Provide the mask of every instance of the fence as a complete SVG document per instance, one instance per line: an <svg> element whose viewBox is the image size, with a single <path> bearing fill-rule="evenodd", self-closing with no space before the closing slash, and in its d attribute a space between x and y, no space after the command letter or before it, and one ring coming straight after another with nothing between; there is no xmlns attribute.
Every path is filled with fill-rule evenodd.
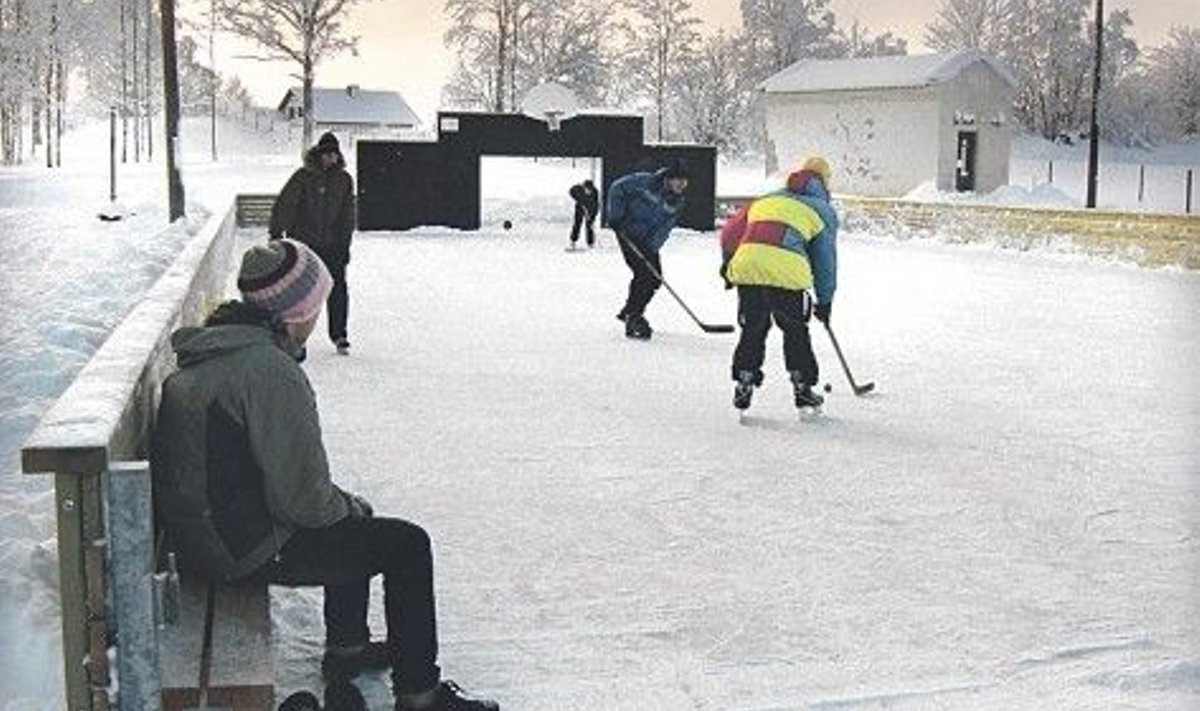
<svg viewBox="0 0 1200 711"><path fill-rule="evenodd" d="M1163 213L1192 214L1200 211L1200 186L1196 185L1200 170L1197 166L1162 164L1149 165L1103 161L1099 164L1097 179L1098 206L1105 209L1133 210ZM1035 189L1043 184L1052 186L1083 205L1086 193L1087 162L1077 160L1036 160L1014 159L1010 168L1010 184Z"/></svg>
<svg viewBox="0 0 1200 711"><path fill-rule="evenodd" d="M196 323L227 291L235 232L235 213L232 203L226 212L211 219L187 245L139 305L119 325L48 412L21 451L24 473L53 473L55 481L65 695L68 711L104 711L117 705L123 710L157 708L159 683L155 634L153 567L149 507L148 433L159 396L159 385L172 363L169 335L178 325ZM118 561L113 550L120 547L124 552ZM109 653L116 639L116 655Z"/></svg>

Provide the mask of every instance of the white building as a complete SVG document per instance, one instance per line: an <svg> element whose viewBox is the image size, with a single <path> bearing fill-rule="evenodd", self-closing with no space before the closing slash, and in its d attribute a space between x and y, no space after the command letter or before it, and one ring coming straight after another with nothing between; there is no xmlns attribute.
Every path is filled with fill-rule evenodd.
<svg viewBox="0 0 1200 711"><path fill-rule="evenodd" d="M350 85L343 88L313 88L313 116L317 132L331 131L350 144L360 138L395 138L419 129L420 121L399 92L362 89L359 85ZM288 90L276 110L288 121L303 117L303 95L300 86Z"/></svg>
<svg viewBox="0 0 1200 711"><path fill-rule="evenodd" d="M973 50L960 53L836 60L801 60L764 81L769 173L796 164L812 153L825 156L834 168L833 191L868 196L898 196L934 179L939 190L988 192L1008 183L1012 122L1010 111L1017 84L1009 72L995 60Z"/></svg>

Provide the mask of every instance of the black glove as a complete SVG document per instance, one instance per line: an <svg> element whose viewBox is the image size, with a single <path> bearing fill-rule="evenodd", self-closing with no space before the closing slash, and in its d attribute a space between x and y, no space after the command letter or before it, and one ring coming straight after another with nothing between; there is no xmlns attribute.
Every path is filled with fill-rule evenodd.
<svg viewBox="0 0 1200 711"><path fill-rule="evenodd" d="M350 510L349 517L356 519L366 519L373 517L373 508L367 500L359 495L343 491L344 497Z"/></svg>
<svg viewBox="0 0 1200 711"><path fill-rule="evenodd" d="M724 261L719 269L719 273L724 283L724 288L727 290L733 289L734 285L728 278L727 274L729 263L728 261Z"/></svg>
<svg viewBox="0 0 1200 711"><path fill-rule="evenodd" d="M829 325L831 314L831 303L816 303L814 310L814 314L818 321L827 326Z"/></svg>

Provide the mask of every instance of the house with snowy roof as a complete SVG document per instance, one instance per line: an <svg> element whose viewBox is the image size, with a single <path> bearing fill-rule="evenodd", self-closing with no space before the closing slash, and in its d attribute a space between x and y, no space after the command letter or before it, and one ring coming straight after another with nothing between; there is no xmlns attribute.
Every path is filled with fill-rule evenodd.
<svg viewBox="0 0 1200 711"><path fill-rule="evenodd" d="M939 190L988 192L1008 183L1012 126L1011 109L1016 90L1016 80L1001 63L975 50L955 53L832 60L800 60L762 82L765 98L768 173L787 169L814 153L824 155L834 167L833 191L868 196L899 196L933 180Z"/></svg>
<svg viewBox="0 0 1200 711"><path fill-rule="evenodd" d="M355 84L340 88L325 88L313 87L313 116L317 132L332 131L350 144L358 138L392 138L417 130L420 125L420 120L400 94L394 91L364 89ZM288 90L276 109L287 121L303 117L303 93L299 86Z"/></svg>

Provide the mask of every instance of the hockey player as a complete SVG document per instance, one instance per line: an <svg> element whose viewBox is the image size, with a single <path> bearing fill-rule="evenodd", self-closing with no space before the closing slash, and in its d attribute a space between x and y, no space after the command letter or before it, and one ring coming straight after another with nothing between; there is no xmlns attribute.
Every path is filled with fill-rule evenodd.
<svg viewBox="0 0 1200 711"><path fill-rule="evenodd" d="M647 340L653 332L644 315L644 310L661 284L662 269L659 254L682 210L688 181L687 168L683 161L677 159L653 173L645 172L630 173L614 181L607 191L607 217L609 226L615 231L622 255L632 274L627 299L617 318L625 323L626 337Z"/></svg>
<svg viewBox="0 0 1200 711"><path fill-rule="evenodd" d="M813 390L819 374L807 324L811 316L828 325L836 283L836 242L838 219L827 191L832 169L824 158L814 155L788 177L784 188L759 197L728 220L721 232L723 259L721 274L727 285L738 287L740 338L733 356L731 374L735 384L733 403L740 411L749 407L754 388L762 383L765 341L773 319L783 332L784 359L793 387L795 405L800 408L819 408L824 398Z"/></svg>

